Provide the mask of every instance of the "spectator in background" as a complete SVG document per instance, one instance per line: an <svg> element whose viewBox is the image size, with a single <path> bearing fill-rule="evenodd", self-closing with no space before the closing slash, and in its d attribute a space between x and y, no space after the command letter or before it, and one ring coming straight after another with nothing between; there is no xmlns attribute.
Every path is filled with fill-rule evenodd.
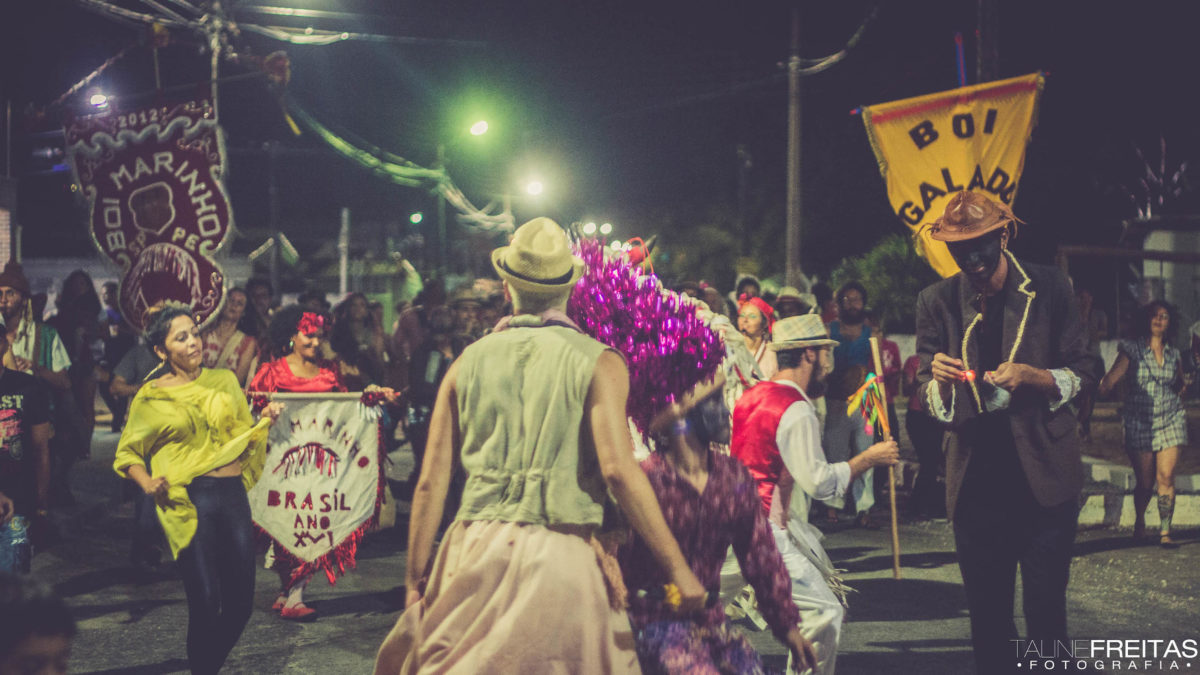
<svg viewBox="0 0 1200 675"><path fill-rule="evenodd" d="M728 300L722 295L718 289L713 286L706 285L702 282L702 291L701 298L709 307L714 313L722 315L731 320L735 318Z"/></svg>
<svg viewBox="0 0 1200 675"><path fill-rule="evenodd" d="M1107 317L1104 312L1095 308L1093 295L1087 288L1079 288L1076 293L1079 304L1081 320L1085 329L1088 354L1097 358L1101 357L1100 344L1107 336L1108 326ZM1087 389L1080 393L1077 403L1081 437L1084 442L1090 442L1090 424L1095 402L1095 392Z"/></svg>
<svg viewBox="0 0 1200 675"><path fill-rule="evenodd" d="M297 299L297 303L307 311L318 313L328 313L331 309L331 305L327 299L325 293L319 290L314 289L310 289L301 293Z"/></svg>
<svg viewBox="0 0 1200 675"><path fill-rule="evenodd" d="M11 371L0 363L0 572L29 574L32 555L32 541L45 533L50 481L50 449L49 400L45 384L29 374ZM7 347L4 328L0 326L0 351Z"/></svg>
<svg viewBox="0 0 1200 675"><path fill-rule="evenodd" d="M245 290L234 287L227 292L224 306L216 321L212 322L201 334L204 364L205 368L221 368L233 371L240 385L244 387L247 382L251 365L258 351L258 342L256 338L243 332L238 326L247 309L248 296Z"/></svg>
<svg viewBox="0 0 1200 675"><path fill-rule="evenodd" d="M413 305L403 312L398 319L393 339L394 351L405 356L406 361L410 361L415 350L423 344L426 338L432 314L445 304L446 299L444 286L442 280L427 280L422 291L414 299Z"/></svg>
<svg viewBox="0 0 1200 675"><path fill-rule="evenodd" d="M470 286L464 285L453 293L450 300L450 307L452 312L454 333L468 344L482 336L484 332L484 326L479 320L479 314L482 304L479 296Z"/></svg>
<svg viewBox="0 0 1200 675"><path fill-rule="evenodd" d="M818 282L812 286L812 293L816 302L816 307L814 311L820 314L821 320L827 325L838 318L838 310L831 287L827 284L823 282Z"/></svg>
<svg viewBox="0 0 1200 675"><path fill-rule="evenodd" d="M768 348L771 337L771 329L775 320L773 308L759 297L748 296L739 298L738 329L743 335L746 347L754 359L757 380L769 380L778 369L775 352ZM751 386L751 382L745 386Z"/></svg>
<svg viewBox="0 0 1200 675"><path fill-rule="evenodd" d="M134 530L131 541L130 562L141 571L152 571L158 568L163 552L162 530L156 515L154 497L143 493L133 481L123 481L123 495L134 502ZM137 342L115 366L109 388L110 394L124 408L145 382L162 363L142 337Z"/></svg>
<svg viewBox="0 0 1200 675"><path fill-rule="evenodd" d="M51 404L56 400L72 404L71 383L67 371L72 362L56 330L35 318L40 316L32 307L29 284L19 263L9 260L0 276L0 312L5 322L8 347L3 356L3 363L6 368L35 376L48 385ZM65 470L60 484L53 483L54 467L52 467L51 500L69 504L74 502L65 482ZM52 452L51 462L69 468L66 457L54 457ZM71 434L72 426L64 421L64 440ZM55 411L52 406L52 415L61 411ZM72 452L77 453L78 449L73 447Z"/></svg>
<svg viewBox="0 0 1200 675"><path fill-rule="evenodd" d="M238 328L245 334L255 338L260 346L267 342L269 319L274 307L274 290L271 284L266 278L254 277L247 281L244 287L248 298L247 309ZM265 360L266 356L260 353L260 360Z"/></svg>
<svg viewBox="0 0 1200 675"><path fill-rule="evenodd" d="M1175 503L1175 471L1180 447L1187 444L1187 418L1180 394L1185 387L1180 351L1173 345L1177 312L1165 301L1154 301L1145 306L1136 339L1121 341L1116 361L1100 383L1100 394L1106 394L1129 374L1128 395L1122 410L1125 444L1137 481L1134 493L1135 518L1134 537L1141 540L1145 533L1144 515L1157 477L1160 543L1164 547L1178 547L1170 536Z"/></svg>
<svg viewBox="0 0 1200 675"><path fill-rule="evenodd" d="M97 389L96 369L102 354L102 339L99 320L102 307L91 277L80 268L71 272L64 280L55 302L57 313L46 322L59 333L71 363L67 372L70 383L70 396L56 396L54 403L54 419L57 427L51 447L62 458L55 468L54 481L67 490L66 475L75 460L90 457L91 442L95 424L95 401Z"/></svg>
<svg viewBox="0 0 1200 675"><path fill-rule="evenodd" d="M511 313L511 308L508 307L502 291L487 296L480 309L479 316L479 320L486 333L490 333L494 328L501 317L506 316Z"/></svg>
<svg viewBox="0 0 1200 675"><path fill-rule="evenodd" d="M919 468L909 505L910 515L917 519L946 518L944 479L942 475L944 466L942 443L945 427L927 413L924 398L917 389L917 374L920 364L920 356L915 354L905 361L903 371L904 392L908 399L905 427L919 462Z"/></svg>
<svg viewBox="0 0 1200 675"><path fill-rule="evenodd" d="M792 286L784 286L779 292L773 305L776 315L777 320L808 313L811 309L804 301L798 289Z"/></svg>
<svg viewBox="0 0 1200 675"><path fill-rule="evenodd" d="M838 318L828 324L831 338L838 343L833 349L833 371L830 377L829 394L826 398L827 412L823 443L828 460L832 463L844 461L859 454L872 445L873 439L865 430L861 418L847 417L847 399L863 384L867 372L874 369L870 345L871 328L866 324L866 308L868 297L865 289L858 281L850 281L840 287L836 296ZM855 502L856 524L862 527L874 527L868 514L875 501L873 472L866 472L854 482L850 490ZM844 506L843 496L839 494L827 502L827 521L833 524Z"/></svg>
<svg viewBox="0 0 1200 675"><path fill-rule="evenodd" d="M681 295L686 295L690 297L702 299L702 290L701 286L698 282L687 280L678 283L675 288L675 291Z"/></svg>
<svg viewBox="0 0 1200 675"><path fill-rule="evenodd" d="M433 309L429 315L425 341L414 350L410 363L409 378L409 410L407 430L415 462L414 468L408 480L410 486L415 487L420 475L432 412L441 382L450 366L469 344L454 332L453 316L449 308L441 306Z"/></svg>
<svg viewBox="0 0 1200 675"><path fill-rule="evenodd" d="M26 578L0 573L0 673L7 675L63 675L68 672L71 644L77 628L67 606L46 587Z"/></svg>
<svg viewBox="0 0 1200 675"><path fill-rule="evenodd" d="M761 284L756 276L748 274L740 275L735 284L735 289L732 294L732 299L735 303L741 301L743 295L750 297L761 297Z"/></svg>
<svg viewBox="0 0 1200 675"><path fill-rule="evenodd" d="M118 283L111 281L103 283L101 298L104 305L104 313L101 322L101 331L104 348L100 368L97 374L99 393L112 414L111 430L118 433L123 425L128 400L115 397L110 393L112 371L128 351L136 345L137 339L136 333L130 324L123 319L118 304Z"/></svg>
<svg viewBox="0 0 1200 675"><path fill-rule="evenodd" d="M382 383L386 369L385 339L382 327L374 319L365 295L356 292L349 295L334 309L334 322L330 340L330 345L335 353L340 369L340 375L349 391L361 391L369 385Z"/></svg>

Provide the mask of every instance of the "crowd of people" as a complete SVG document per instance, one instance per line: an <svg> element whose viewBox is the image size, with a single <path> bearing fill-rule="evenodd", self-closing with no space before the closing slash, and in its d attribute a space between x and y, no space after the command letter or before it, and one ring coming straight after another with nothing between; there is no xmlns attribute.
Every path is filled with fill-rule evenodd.
<svg viewBox="0 0 1200 675"><path fill-rule="evenodd" d="M1188 433L1181 398L1188 362L1172 342L1178 316L1166 302L1151 303L1105 376L1097 344L1106 327L1058 269L1022 262L1007 249L1020 221L1006 206L964 191L928 226L933 240L944 241L963 272L928 287L917 300L915 353L903 361L860 282L774 290L745 275L727 296L707 283L682 281L672 289L720 340L715 375L673 395L642 434L631 434L629 366L636 344L607 346L568 316L568 300L585 269L565 230L545 217L525 223L491 258L500 281L470 281L451 290L431 281L386 329L381 305L353 292L333 308L319 291L278 307L272 285L258 278L228 290L222 312L201 331L187 306L156 306L138 337L119 314L115 286L104 285L102 297L82 270L64 280L53 319L43 322L19 264L9 263L0 274L0 403L5 422L0 478L0 572L29 573L32 547L48 533L47 511L71 500L66 475L75 460L88 456L97 393L113 412L112 429L121 432L114 467L138 493L132 561L151 567L169 552L183 580L189 611L187 654L193 673L218 672L252 613L256 553L248 492L263 471L268 430L283 409L275 402L254 413L247 393L382 390L395 406L390 415L414 456L405 584L406 608L377 654L377 674L455 669L506 672L763 672L763 662L728 617L749 613L786 645L796 671L835 672L847 591L814 526L847 520L870 529L876 495L895 488L874 474L899 461L899 441L847 414L847 401L875 370L886 391L887 428L900 435L895 395L907 398L903 423L920 467L908 505L912 517L952 519L978 672L1006 672L1005 651L1018 635L1012 611L1015 573L1022 572L1027 636L1067 641L1066 590L1082 485L1080 438L1088 436L1093 399L1125 381L1124 442L1137 477L1135 537L1144 537L1144 513L1156 491L1161 545L1173 547L1174 469ZM286 620L312 620L302 594L310 578L286 552L271 550L266 563L281 579L273 611ZM42 603L7 577L0 578L0 601ZM48 635L70 636L75 628L50 603Z"/></svg>

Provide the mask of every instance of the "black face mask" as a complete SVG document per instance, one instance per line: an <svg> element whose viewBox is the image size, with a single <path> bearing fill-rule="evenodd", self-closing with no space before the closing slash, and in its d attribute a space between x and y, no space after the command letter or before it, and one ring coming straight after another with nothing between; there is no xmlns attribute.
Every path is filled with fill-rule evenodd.
<svg viewBox="0 0 1200 675"><path fill-rule="evenodd" d="M1002 253L1002 228L979 238L956 242L947 242L947 246L952 257L970 281L976 286L981 288L986 286L998 267Z"/></svg>

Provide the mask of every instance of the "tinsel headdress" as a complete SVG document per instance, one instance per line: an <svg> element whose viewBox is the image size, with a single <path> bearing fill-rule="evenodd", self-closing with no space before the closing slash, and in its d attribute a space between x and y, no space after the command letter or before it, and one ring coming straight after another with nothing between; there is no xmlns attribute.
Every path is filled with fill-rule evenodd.
<svg viewBox="0 0 1200 675"><path fill-rule="evenodd" d="M650 422L657 413L699 383L713 378L725 353L720 338L697 314L696 306L663 288L654 274L644 274L623 255L606 258L604 245L596 239L583 239L575 245L576 254L585 262L586 270L574 289L568 305L568 315L584 332L624 355L630 374L630 392L626 412L642 433L647 435Z"/></svg>

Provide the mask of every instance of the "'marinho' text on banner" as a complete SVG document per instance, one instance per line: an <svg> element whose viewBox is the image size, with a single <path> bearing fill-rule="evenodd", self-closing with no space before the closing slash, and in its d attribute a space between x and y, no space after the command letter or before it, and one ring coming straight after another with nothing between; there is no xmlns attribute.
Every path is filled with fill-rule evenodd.
<svg viewBox="0 0 1200 675"><path fill-rule="evenodd" d="M1023 167L1027 142L1036 123L1037 103L1045 81L1041 72L863 108L863 118L868 137L877 158L894 212L918 236L918 249L937 272L945 278L959 271L943 243L930 239L927 231L921 231L921 225L939 217L952 193L972 189L1011 206L1013 202Z"/></svg>
<svg viewBox="0 0 1200 675"><path fill-rule="evenodd" d="M216 316L224 300L224 276L214 257L232 230L232 214L222 180L224 161L219 129L211 102L202 96L188 101L162 103L68 120L65 131L67 148L77 181L89 201L91 233L98 250L121 268L119 302L122 315L137 329L144 329L145 310L166 299L191 305L201 324Z"/></svg>

